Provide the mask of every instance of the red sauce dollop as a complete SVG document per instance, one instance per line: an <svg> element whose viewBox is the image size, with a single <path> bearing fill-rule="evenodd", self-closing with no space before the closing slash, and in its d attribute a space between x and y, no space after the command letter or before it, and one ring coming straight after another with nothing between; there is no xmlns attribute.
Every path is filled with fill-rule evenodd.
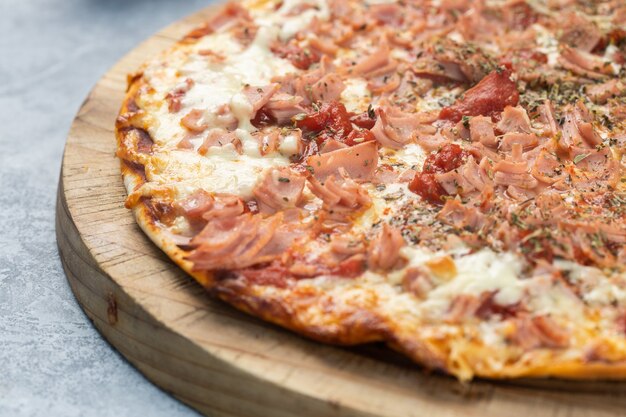
<svg viewBox="0 0 626 417"><path fill-rule="evenodd" d="M374 140L374 136L369 130L354 128L353 123L354 115L348 112L343 104L336 101L325 103L318 110L308 114L296 120L295 121L295 126L302 129L304 136L310 139L314 139L319 148L326 140L333 139L351 146L367 141Z"/></svg>
<svg viewBox="0 0 626 417"><path fill-rule="evenodd" d="M516 106L519 101L519 94L515 82L511 80L511 70L507 68L500 68L489 74L473 87L467 90L453 105L443 108L439 115L439 119L444 120L448 120L454 123L459 122L463 116L488 116L494 118L498 117L506 106Z"/></svg>
<svg viewBox="0 0 626 417"><path fill-rule="evenodd" d="M408 186L409 190L419 195L426 200L433 204L443 204L444 200L443 197L448 195L436 179L434 174L448 172L461 166L469 157L469 153L456 144L447 144L437 152L428 156L425 161L421 172L417 172Z"/></svg>

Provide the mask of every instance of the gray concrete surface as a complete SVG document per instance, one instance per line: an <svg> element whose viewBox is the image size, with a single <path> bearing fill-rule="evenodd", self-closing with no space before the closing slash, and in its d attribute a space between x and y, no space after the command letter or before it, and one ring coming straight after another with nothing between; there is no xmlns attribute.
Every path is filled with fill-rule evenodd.
<svg viewBox="0 0 626 417"><path fill-rule="evenodd" d="M137 43L167 24L207 5L212 0L0 0L0 416L99 416L195 416L194 412L151 384L102 339L78 306L68 286L58 258L54 229L54 204L63 145L73 116L91 87L106 70Z"/></svg>

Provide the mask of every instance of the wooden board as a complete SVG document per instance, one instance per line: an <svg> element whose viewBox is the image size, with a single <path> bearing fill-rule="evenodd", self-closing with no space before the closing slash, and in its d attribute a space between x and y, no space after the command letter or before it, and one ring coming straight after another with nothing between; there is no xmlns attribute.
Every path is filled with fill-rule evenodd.
<svg viewBox="0 0 626 417"><path fill-rule="evenodd" d="M85 101L75 119L66 144L57 203L57 237L61 258L73 292L87 314L107 340L154 383L203 413L213 416L262 416L267 417L306 416L498 416L622 416L626 407L626 384L605 382L575 383L551 380L506 382L475 381L465 385L443 375L428 375L402 358L393 355L378 346L350 350L318 344L252 318L208 297L202 288L175 266L144 236L123 204L126 195L119 171L119 162L115 157L114 121L125 90L127 73L133 72L142 62L168 46L212 12L207 9L169 27L146 41L126 56L99 81Z"/></svg>

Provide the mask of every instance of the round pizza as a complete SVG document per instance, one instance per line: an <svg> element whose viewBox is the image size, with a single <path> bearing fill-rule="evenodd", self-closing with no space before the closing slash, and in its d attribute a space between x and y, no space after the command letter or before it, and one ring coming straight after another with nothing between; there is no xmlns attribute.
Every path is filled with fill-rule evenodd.
<svg viewBox="0 0 626 417"><path fill-rule="evenodd" d="M119 159L128 196L126 204L143 230L165 253L212 294L246 312L322 342L350 345L381 341L428 369L443 371L463 380L480 377L626 378L626 4L621 0L250 0L225 4L210 19L130 76L128 90L116 124Z"/></svg>

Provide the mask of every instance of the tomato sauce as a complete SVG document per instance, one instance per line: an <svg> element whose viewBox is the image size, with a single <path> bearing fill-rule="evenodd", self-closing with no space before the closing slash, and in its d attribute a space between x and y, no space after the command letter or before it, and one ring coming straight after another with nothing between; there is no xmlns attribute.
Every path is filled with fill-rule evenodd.
<svg viewBox="0 0 626 417"><path fill-rule="evenodd" d="M313 140L313 138L319 149L326 140L333 139L351 146L375 139L373 135L367 128L359 129L353 127L355 117L361 125L369 125L370 123L364 121L364 117L358 117L348 112L343 104L337 101L333 101L328 103L324 103L317 111L310 113L300 118L295 121L295 126L301 129L306 139Z"/></svg>
<svg viewBox="0 0 626 417"><path fill-rule="evenodd" d="M519 101L519 94L515 82L511 80L512 71L505 67L491 72L473 87L467 90L455 103L448 107L443 108L439 115L439 119L446 120L456 123L460 121L463 116L487 116L493 119L498 118L506 106L516 106Z"/></svg>
<svg viewBox="0 0 626 417"><path fill-rule="evenodd" d="M456 144L448 144L443 147L437 152L428 156L425 161L421 172L417 172L412 180L409 184L409 190L419 195L426 200L434 204L443 204L444 197L448 195L436 179L435 174L448 172L461 166L469 158L469 153Z"/></svg>

